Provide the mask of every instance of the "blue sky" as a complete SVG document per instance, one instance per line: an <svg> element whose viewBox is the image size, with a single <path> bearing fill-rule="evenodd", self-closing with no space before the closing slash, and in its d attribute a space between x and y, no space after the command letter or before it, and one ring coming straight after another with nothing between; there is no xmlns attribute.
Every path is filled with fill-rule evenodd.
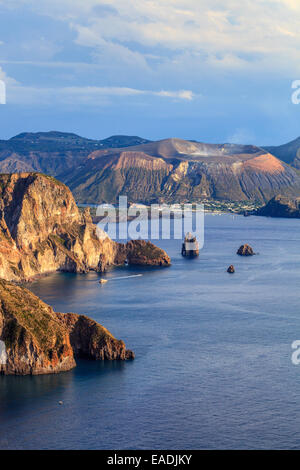
<svg viewBox="0 0 300 470"><path fill-rule="evenodd" d="M262 144L277 144L286 142L300 135L300 107L291 103L291 83L300 78L300 2L296 0L145 0L0 0L0 79L5 81L7 89L7 105L0 105L1 138L8 138L20 132L57 130L74 132L87 137L103 138L113 134L131 134L153 139L176 137L211 142L229 142Z"/></svg>

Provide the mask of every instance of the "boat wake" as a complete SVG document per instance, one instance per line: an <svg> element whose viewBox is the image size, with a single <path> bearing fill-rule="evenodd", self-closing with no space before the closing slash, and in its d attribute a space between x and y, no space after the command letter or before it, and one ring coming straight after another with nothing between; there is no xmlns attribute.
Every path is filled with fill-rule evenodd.
<svg viewBox="0 0 300 470"><path fill-rule="evenodd" d="M117 277L106 279L106 281L110 281L119 280L128 279L132 278L139 277L143 276L143 274L137 274L135 275L131 275L127 276Z"/></svg>

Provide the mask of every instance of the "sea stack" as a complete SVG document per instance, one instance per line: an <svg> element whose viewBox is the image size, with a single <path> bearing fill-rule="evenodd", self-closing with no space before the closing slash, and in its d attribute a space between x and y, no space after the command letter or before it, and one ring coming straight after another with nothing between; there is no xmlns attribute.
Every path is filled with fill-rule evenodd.
<svg viewBox="0 0 300 470"><path fill-rule="evenodd" d="M182 250L181 252L182 256L187 257L195 257L199 256L199 244L195 236L189 232L185 236L184 242L183 242L182 246Z"/></svg>
<svg viewBox="0 0 300 470"><path fill-rule="evenodd" d="M238 255L243 256L253 256L255 254L251 246L247 244L242 244L244 245L241 245L237 252Z"/></svg>
<svg viewBox="0 0 300 470"><path fill-rule="evenodd" d="M230 265L227 270L227 272L231 274L234 273L235 273L235 269L233 265Z"/></svg>

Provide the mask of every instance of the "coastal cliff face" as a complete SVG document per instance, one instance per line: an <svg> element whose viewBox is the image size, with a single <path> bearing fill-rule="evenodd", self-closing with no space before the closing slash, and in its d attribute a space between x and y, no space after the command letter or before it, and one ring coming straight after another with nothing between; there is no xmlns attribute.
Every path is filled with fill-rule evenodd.
<svg viewBox="0 0 300 470"><path fill-rule="evenodd" d="M66 328L69 334L71 344L75 357L88 358L96 360L121 360L134 359L134 354L131 350L126 350L125 343L121 340L116 340L106 328L84 315L79 315L71 313L66 314L56 313L59 320Z"/></svg>
<svg viewBox="0 0 300 470"><path fill-rule="evenodd" d="M272 217L295 218L300 218L300 198L292 199L279 195L270 200L266 205L256 211L254 214L255 215Z"/></svg>
<svg viewBox="0 0 300 470"><path fill-rule="evenodd" d="M164 251L151 243L137 240L122 244L113 241L103 232L98 231L92 221L88 210L80 212L70 191L64 184L51 177L36 173L0 174L0 279L0 339L0 373L10 375L47 374L70 370L76 365L75 358L81 357L97 360L125 360L134 358L134 353L126 349L124 342L115 338L111 333L98 323L84 315L57 313L28 290L11 282L28 280L37 275L59 270L75 272L102 271L110 265L132 264L156 266L168 266L171 260Z"/></svg>
<svg viewBox="0 0 300 470"><path fill-rule="evenodd" d="M80 212L70 191L65 185L51 177L36 173L21 173L0 175L0 277L7 280L27 280L37 275L59 270L63 271L83 273L92 270L101 272L111 265L123 265L127 257L126 246L117 243L106 237L99 239L97 234L96 227L92 222L89 211ZM149 264L153 265L153 258L151 254Z"/></svg>
<svg viewBox="0 0 300 470"><path fill-rule="evenodd" d="M115 250L114 243L110 240L99 241L96 235L96 231L88 212L81 214L78 209L71 193L66 186L50 177L39 174L25 173L0 176L0 276L5 279L10 280L28 279L38 274L59 270L78 272L85 272L89 269L102 270L115 258Z"/></svg>
<svg viewBox="0 0 300 470"><path fill-rule="evenodd" d="M124 342L115 339L111 333L99 324L83 315L57 313L49 306L25 288L0 279L0 373L7 375L33 375L55 373L72 369L76 366L75 357L83 357L95 360L125 360L134 358L134 352L126 350Z"/></svg>
<svg viewBox="0 0 300 470"><path fill-rule="evenodd" d="M61 327L54 314L52 309L27 290L0 279L0 339L6 348L2 353L2 358L0 366L0 372L6 374L16 374L20 375L35 374L43 374L63 371L71 369L75 366L75 362L67 330Z"/></svg>

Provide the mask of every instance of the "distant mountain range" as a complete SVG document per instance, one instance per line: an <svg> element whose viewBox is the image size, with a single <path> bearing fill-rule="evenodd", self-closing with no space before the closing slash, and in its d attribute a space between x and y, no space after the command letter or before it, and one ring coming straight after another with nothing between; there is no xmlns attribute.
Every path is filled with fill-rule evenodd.
<svg viewBox="0 0 300 470"><path fill-rule="evenodd" d="M8 140L0 140L0 172L5 173L36 171L43 172L52 176L63 175L67 170L78 166L93 151L100 149L137 145L149 142L148 140L133 136L113 136L103 140L95 140L84 138L72 133L67 133L52 131L50 132L28 133L20 134Z"/></svg>
<svg viewBox="0 0 300 470"><path fill-rule="evenodd" d="M54 176L68 185L73 192L77 201L83 203L117 202L118 195L127 195L130 202L180 202L195 201L212 198L221 200L240 201L254 200L264 202L279 194L294 197L300 196L300 174L297 169L297 145L295 141L285 146L261 148L249 145L223 144L207 144L194 141L187 141L174 138L154 142L134 136L113 136L104 140L85 139L74 134L57 132L24 133L5 141L0 141L0 173L38 171Z"/></svg>

